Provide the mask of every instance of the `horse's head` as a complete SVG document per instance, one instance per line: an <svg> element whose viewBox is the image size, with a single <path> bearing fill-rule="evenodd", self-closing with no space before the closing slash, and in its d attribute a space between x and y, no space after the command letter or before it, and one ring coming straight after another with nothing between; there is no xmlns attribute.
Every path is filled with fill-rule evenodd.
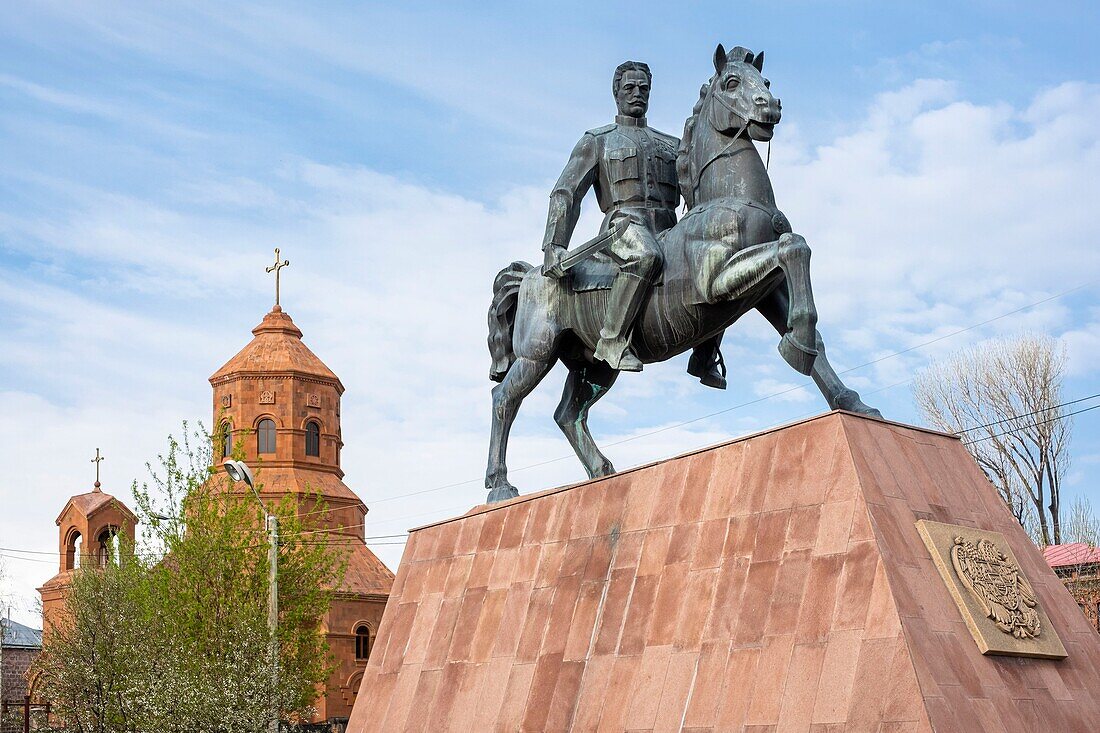
<svg viewBox="0 0 1100 733"><path fill-rule="evenodd" d="M714 54L715 75L711 80L709 92L713 102L710 106L709 121L716 131L729 135L745 130L752 140L767 141L772 138L775 125L781 120L781 102L770 92L770 83L762 74L764 52L755 55L749 50L739 46L732 49L728 53L720 43Z"/></svg>

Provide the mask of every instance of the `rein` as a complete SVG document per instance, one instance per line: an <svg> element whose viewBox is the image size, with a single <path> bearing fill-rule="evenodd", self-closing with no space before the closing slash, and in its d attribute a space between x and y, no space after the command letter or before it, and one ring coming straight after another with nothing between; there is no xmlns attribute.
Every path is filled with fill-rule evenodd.
<svg viewBox="0 0 1100 733"><path fill-rule="evenodd" d="M742 121L742 125L728 143L704 164L693 178L692 185L693 201L697 196L703 174L710 165L723 157L727 157L727 153L746 130L750 121L746 115L741 114L738 110L728 103L712 89L710 95L711 101L716 100L734 115ZM767 153L767 161L765 165L765 170L769 170L770 164L771 143L769 139ZM704 116L701 109L700 117Z"/></svg>
<svg viewBox="0 0 1100 733"><path fill-rule="evenodd" d="M714 156L705 162L693 178L692 185L693 200L696 199L703 174L710 165L721 158L726 157L727 153L745 131L750 123L747 116L742 114L718 95L712 87L709 95L712 102L716 100L729 110L734 116L742 120L742 125L738 131L726 145ZM705 114L700 110L700 118Z"/></svg>
<svg viewBox="0 0 1100 733"><path fill-rule="evenodd" d="M699 170L694 179L692 187L693 199L697 197L699 188L703 174L710 165L716 161L724 157L728 157L726 154L748 127L748 122L746 119L744 123L734 137L714 156L709 159Z"/></svg>

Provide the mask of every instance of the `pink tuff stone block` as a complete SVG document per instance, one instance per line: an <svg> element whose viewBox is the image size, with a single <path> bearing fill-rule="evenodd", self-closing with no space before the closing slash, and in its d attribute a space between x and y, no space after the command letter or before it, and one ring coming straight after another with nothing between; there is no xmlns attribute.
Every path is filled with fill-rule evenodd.
<svg viewBox="0 0 1100 733"><path fill-rule="evenodd" d="M469 515L419 529L411 537L363 679L348 731L665 731L761 733L971 733L977 731L1094 733L1100 726L1100 636L1096 635L956 438L929 431L835 412L599 480L473 510ZM1070 656L1057 660L981 655L914 524L918 518L1002 533L1050 620L1043 633L1058 634Z"/></svg>

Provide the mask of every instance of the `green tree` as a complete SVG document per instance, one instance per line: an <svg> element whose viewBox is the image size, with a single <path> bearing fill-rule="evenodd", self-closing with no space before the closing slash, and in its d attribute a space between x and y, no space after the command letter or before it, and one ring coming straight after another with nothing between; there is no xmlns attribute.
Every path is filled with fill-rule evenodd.
<svg viewBox="0 0 1100 733"><path fill-rule="evenodd" d="M302 521L295 497L268 500L267 510L279 517L282 540L279 547L279 680L275 686L269 661L267 536L263 530L263 512L252 493L242 494L223 476L214 472L210 437L201 430L190 433L185 424L182 442L170 437L168 449L150 469L150 481L133 487L137 512L143 528L139 552L124 548L119 564L77 571L69 604L72 623L65 632L48 641L42 656L43 692L79 733L250 733L263 730L273 708L286 720L308 716L330 668L320 623L345 567L344 551L311 533L318 527ZM89 691L108 688L111 699L88 710ZM323 516L319 497L309 497L310 519ZM86 660L76 669L68 665L73 658ZM109 638L112 652L100 650Z"/></svg>
<svg viewBox="0 0 1100 733"><path fill-rule="evenodd" d="M50 629L44 647L35 664L35 672L41 674L39 691L52 701L54 710L65 721L66 729L80 733L112 733L144 730L139 722L149 713L142 705L140 685L157 674L160 658L146 653L145 642L149 637L148 622L155 618L148 605L150 577L138 563L123 561L118 564L111 563L100 571L87 567L74 573L63 621ZM126 547L119 555L129 560L132 548Z"/></svg>

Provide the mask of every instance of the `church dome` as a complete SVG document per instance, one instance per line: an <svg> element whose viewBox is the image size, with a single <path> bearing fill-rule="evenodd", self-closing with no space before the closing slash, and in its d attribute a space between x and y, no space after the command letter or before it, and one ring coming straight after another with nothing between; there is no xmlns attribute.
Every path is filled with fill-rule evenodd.
<svg viewBox="0 0 1100 733"><path fill-rule="evenodd" d="M302 333L288 314L283 311L279 305L275 306L252 331L255 338L210 377L210 382L215 383L232 376L295 375L333 382L340 394L345 390L339 379L302 341Z"/></svg>

